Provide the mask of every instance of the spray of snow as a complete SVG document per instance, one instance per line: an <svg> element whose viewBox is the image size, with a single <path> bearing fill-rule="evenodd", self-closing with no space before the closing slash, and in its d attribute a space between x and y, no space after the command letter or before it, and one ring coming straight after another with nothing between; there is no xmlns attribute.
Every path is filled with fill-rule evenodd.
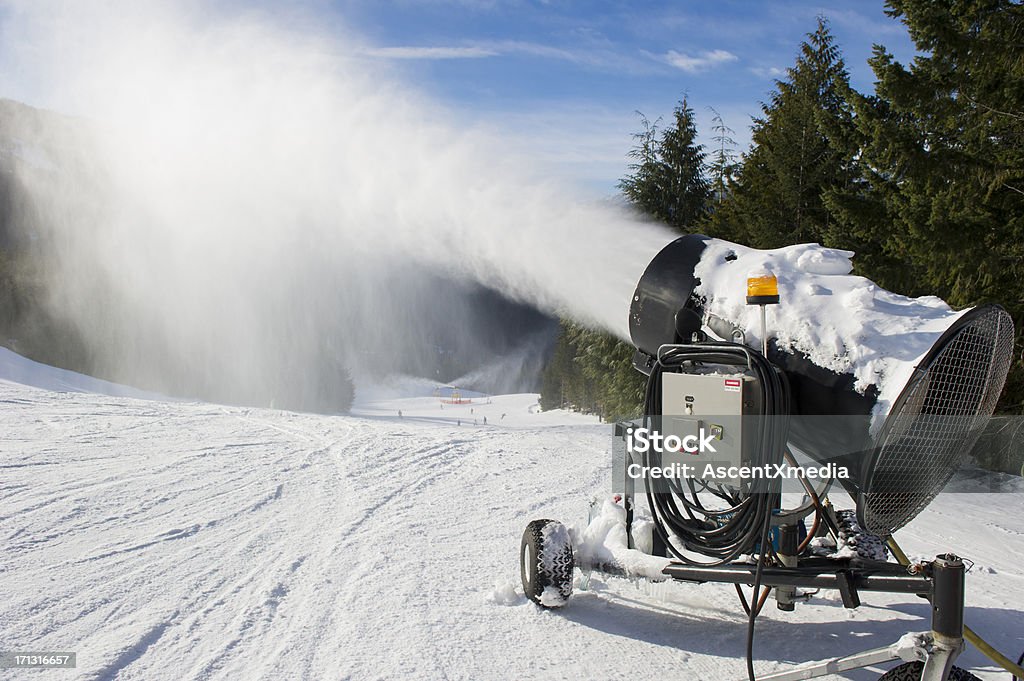
<svg viewBox="0 0 1024 681"><path fill-rule="evenodd" d="M555 339L546 333L537 333L525 339L520 345L497 360L451 381L453 385L489 394L506 394L527 392L531 386L532 379L540 374L547 356L547 352Z"/></svg>
<svg viewBox="0 0 1024 681"><path fill-rule="evenodd" d="M468 325L465 309L418 286L420 270L487 287L554 313L565 313L628 338L627 313L634 284L649 261L672 236L665 228L643 222L620 206L584 202L540 175L497 132L468 125L360 55L365 45L338 25L322 30L287 15L226 15L199 2L148 2L95 5L28 0L7 5L0 54L21 82L37 82L38 100L95 122L90 142L63 140L102 172L55 183L52 174L37 171L22 178L47 216L53 243L63 245L53 275L55 309L73 323L106 366L138 365L106 373L122 380L141 371L164 375L146 384L167 391L183 368L208 383L238 386L238 391L267 394L267 383L314 381L325 356L344 355L345 337L360 336L382 357L397 356L415 342L427 318L453 327ZM744 305L746 272L766 268L778 275L783 303L770 309L771 331L781 346L805 353L823 367L854 374L859 391L877 385L881 414L901 390L918 359L958 314L937 298L906 299L850 274L850 253L806 244L767 252L712 240L697 270L711 312L739 323L757 345L756 309ZM158 367L138 347L161 347L171 359ZM103 194L99 216L89 212L95 193ZM517 389L475 376L497 390ZM120 335L116 328L144 329Z"/></svg>
<svg viewBox="0 0 1024 681"><path fill-rule="evenodd" d="M781 303L768 308L768 333L781 348L805 353L815 364L840 373L850 373L856 378L856 389L863 392L873 385L880 391L875 415L884 415L909 380L917 363L963 311L955 311L935 296L911 298L889 292L863 277L851 275L853 253L808 243L774 250L759 250L715 239L709 241L695 273L701 282L695 292L707 297L707 312L734 322L746 332L748 342L755 347L761 346L759 309L746 304L746 278L750 271L769 270L778 278Z"/></svg>
<svg viewBox="0 0 1024 681"><path fill-rule="evenodd" d="M419 332L425 317L460 323L459 310L423 290L414 301L394 294L396 280L415 290L413 272L424 270L493 289L553 313L564 313L627 338L626 317L632 288L647 262L672 236L665 228L646 223L621 206L581 200L531 167L527 150L512 149L499 132L468 124L363 56L361 40L336 24L324 29L291 12L231 14L200 2L74 3L28 0L8 3L2 26L2 58L10 66L0 84L34 82L36 103L87 117L95 134L78 153L102 170L58 184L40 172L23 178L47 212L54 243L64 245L55 276L57 309L76 324L95 352L115 365L126 363L136 348L112 341L111 325L144 329L179 360L159 369L169 375L184 365L209 378L242 386L259 383L283 355L293 359L286 372L298 380L317 373L316 363L302 359L329 353L347 333L378 339L380 353L396 352ZM96 297L94 281L101 276L118 295ZM100 216L85 210L96 192L103 193ZM378 328L381 319L404 319L399 328ZM97 310L99 299L116 310Z"/></svg>

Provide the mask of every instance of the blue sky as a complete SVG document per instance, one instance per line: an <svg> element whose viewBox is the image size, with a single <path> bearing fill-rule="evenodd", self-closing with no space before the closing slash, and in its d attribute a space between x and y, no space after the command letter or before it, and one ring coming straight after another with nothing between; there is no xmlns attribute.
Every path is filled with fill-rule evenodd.
<svg viewBox="0 0 1024 681"><path fill-rule="evenodd" d="M697 113L703 138L710 137L711 106L720 112L742 148L749 142L750 119L795 57L800 40L814 28L817 15L826 15L843 53L855 87L871 92L874 78L866 62L874 43L883 44L903 62L913 57L913 47L901 23L886 16L881 0L821 4L814 2L650 2L547 0L337 0L318 4L318 11L331 14L367 41L366 57L382 61L429 95L470 120L498 126L512 138L536 147L543 168L600 195L614 194L617 179L625 173L631 133L639 129L638 110L651 119L669 115L676 101L685 94Z"/></svg>
<svg viewBox="0 0 1024 681"><path fill-rule="evenodd" d="M335 40L340 54L356 55L446 108L455 124L499 131L511 147L531 161L537 173L577 185L589 196L614 196L617 182L627 171L631 135L641 128L637 110L652 120L669 116L676 102L686 94L697 115L702 141L711 141L711 106L719 111L741 150L749 143L751 118L795 57L799 45L821 15L827 17L842 50L855 87L870 93L874 78L866 62L874 43L882 44L904 63L914 56L913 47L901 22L885 16L883 0L836 0L831 6L808 0L789 2L720 1L628 2L621 0L352 0L167 0L168 4L201 13L244 15L255 7L275 21L310 28ZM59 109L61 104L34 97L37 83L23 77L0 57L0 95ZM17 7L20 0L0 0L0 28L9 23L10 4Z"/></svg>

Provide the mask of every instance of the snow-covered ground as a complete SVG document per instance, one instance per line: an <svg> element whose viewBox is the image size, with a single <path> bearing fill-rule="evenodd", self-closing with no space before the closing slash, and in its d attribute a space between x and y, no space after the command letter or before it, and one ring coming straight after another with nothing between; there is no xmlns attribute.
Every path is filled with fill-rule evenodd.
<svg viewBox="0 0 1024 681"><path fill-rule="evenodd" d="M628 679L658 677L703 680L744 678L744 618L730 586L637 583L598 577L559 611L542 611L526 600L518 586L517 550L524 525L538 516L583 521L590 498L609 489L610 430L587 416L537 412L536 395L478 396L468 405L441 404L429 383L406 381L361 391L355 416L335 417L107 395L118 390L4 355L0 386L0 650L77 651L77 670L0 671L0 679L394 679ZM899 536L908 552L921 557L952 549L976 563L968 575L968 624L1014 658L1024 646L1024 566L1024 494L943 495ZM866 594L858 610L844 610L836 594L826 593L789 614L768 607L757 628L756 667L762 671L893 642L906 632L927 629L928 605L917 598ZM961 661L985 679L1007 678L971 648ZM879 674L862 670L839 678L874 679Z"/></svg>

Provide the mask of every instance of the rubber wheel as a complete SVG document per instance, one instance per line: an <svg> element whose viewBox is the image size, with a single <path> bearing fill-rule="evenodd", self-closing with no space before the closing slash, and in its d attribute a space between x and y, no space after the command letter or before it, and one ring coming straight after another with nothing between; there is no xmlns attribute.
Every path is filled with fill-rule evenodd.
<svg viewBox="0 0 1024 681"><path fill-rule="evenodd" d="M567 528L562 523L552 520L543 519L530 522L523 534L520 551L520 560L522 584L526 596L532 601L545 608L555 608L563 606L572 594L574 561L572 542Z"/></svg>
<svg viewBox="0 0 1024 681"><path fill-rule="evenodd" d="M880 677L879 681L920 681L924 665L921 661L915 661L902 664L888 671ZM967 670L953 666L948 676L948 681L980 681L980 679Z"/></svg>

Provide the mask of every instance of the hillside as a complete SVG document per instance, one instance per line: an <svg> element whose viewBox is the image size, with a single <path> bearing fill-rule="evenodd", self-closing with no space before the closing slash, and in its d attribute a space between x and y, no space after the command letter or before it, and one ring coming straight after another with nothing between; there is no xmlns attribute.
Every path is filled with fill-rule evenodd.
<svg viewBox="0 0 1024 681"><path fill-rule="evenodd" d="M0 419L4 598L0 607L0 638L5 648L77 651L78 670L45 672L48 679L278 679L282 678L631 679L654 666L686 679L742 678L744 621L731 588L711 585L647 585L598 576L561 611L541 612L521 594L516 556L521 530L534 517L583 521L589 500L609 487L609 431L589 418L562 412L536 413L536 395L479 396L467 405L441 404L426 382L397 384L364 391L355 416L333 417L49 390L10 381L14 378L65 389L87 387L66 374L56 386L40 368L20 366L9 357L0 366ZM975 562L968 576L968 623L1003 650L1021 649L1021 569L1015 556L1024 548L1024 496L1017 494L944 494L899 537L912 555L929 556L951 548ZM756 668L762 671L893 642L905 632L926 629L927 604L913 597L866 595L861 609L843 610L837 594L825 593L790 614L768 608L758 625ZM973 649L961 661L985 679L1004 679ZM862 671L842 677L866 681L879 675ZM0 679L23 679L25 674L3 671Z"/></svg>

